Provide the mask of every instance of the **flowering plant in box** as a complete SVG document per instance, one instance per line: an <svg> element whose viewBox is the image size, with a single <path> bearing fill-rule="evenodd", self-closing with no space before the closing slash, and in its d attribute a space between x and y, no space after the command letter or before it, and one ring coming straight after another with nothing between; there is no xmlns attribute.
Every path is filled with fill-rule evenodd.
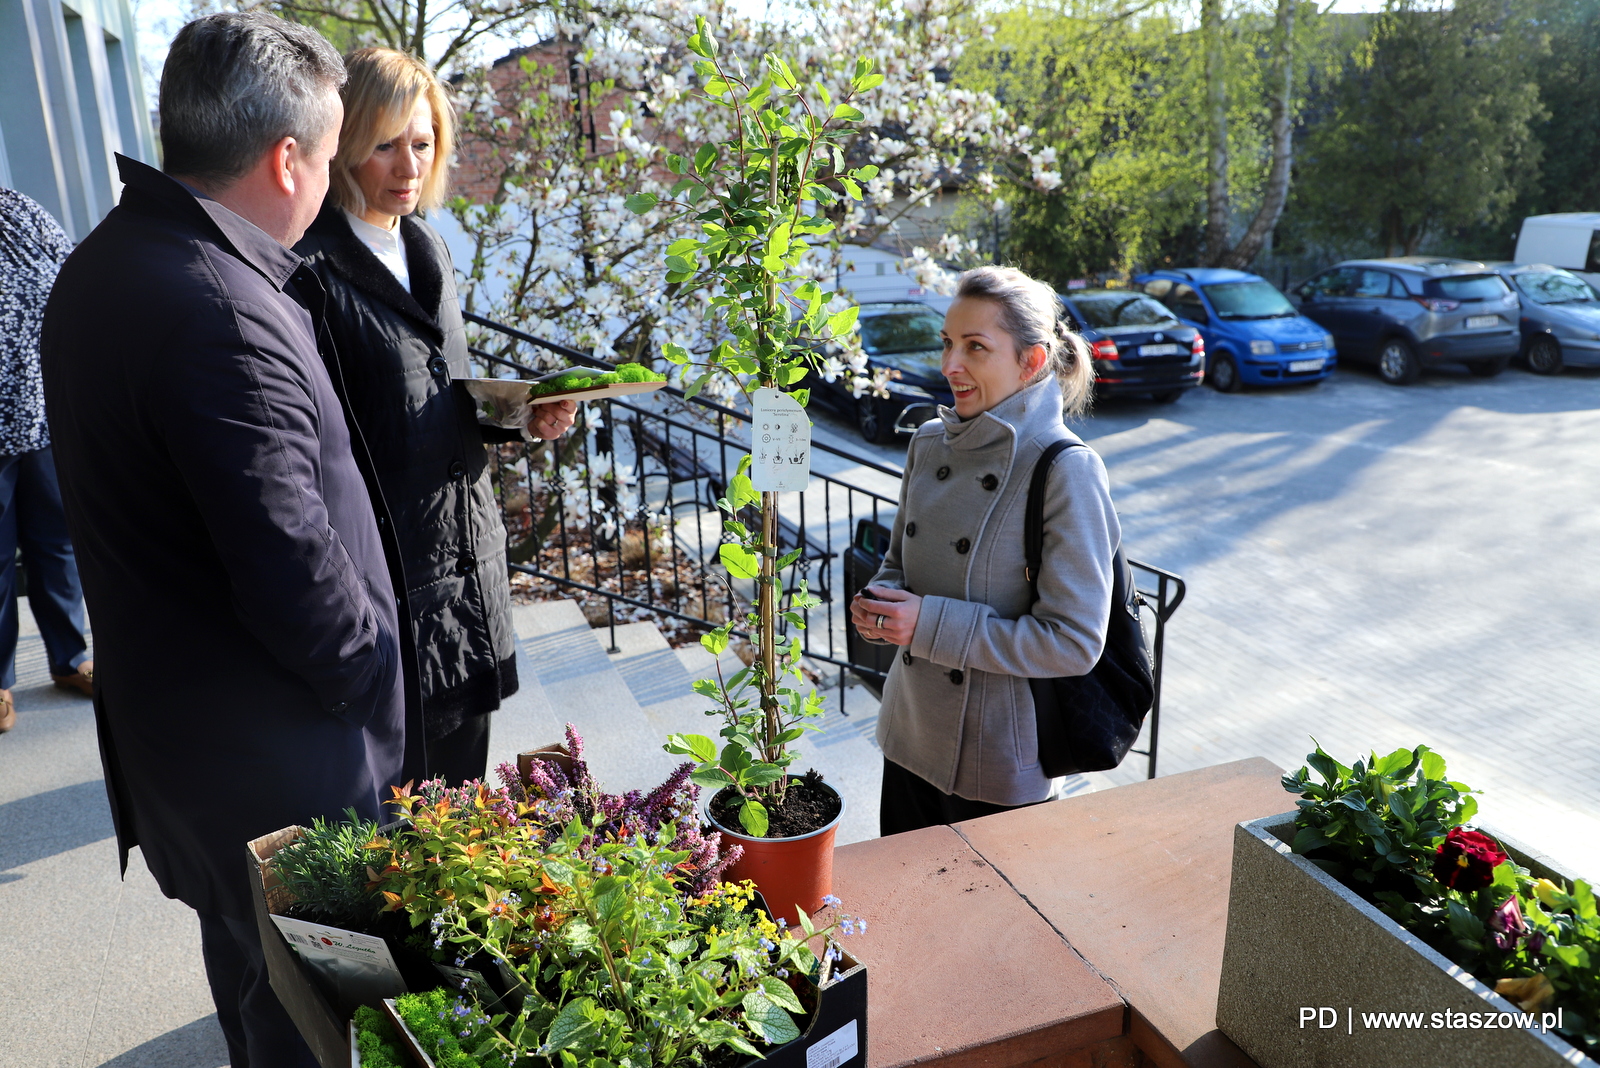
<svg viewBox="0 0 1600 1068"><path fill-rule="evenodd" d="M1591 1055L1600 1054L1600 920L1592 887L1578 879L1568 888L1534 876L1515 862L1492 836L1464 826L1478 808L1468 787L1445 779L1445 761L1425 746L1357 760L1347 768L1318 747L1307 758L1308 766L1283 776L1284 788L1300 795L1293 848L1363 895L1391 918L1527 1012L1561 1009L1558 1032Z"/></svg>

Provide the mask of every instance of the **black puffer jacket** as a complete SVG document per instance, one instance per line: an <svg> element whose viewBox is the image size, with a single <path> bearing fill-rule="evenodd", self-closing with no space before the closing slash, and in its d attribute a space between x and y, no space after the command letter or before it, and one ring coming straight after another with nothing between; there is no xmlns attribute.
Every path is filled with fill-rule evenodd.
<svg viewBox="0 0 1600 1068"><path fill-rule="evenodd" d="M479 427L471 399L458 380L470 376L465 334L449 253L441 237L427 224L407 215L400 220L413 292L406 292L395 277L354 234L342 211L329 203L295 249L319 275L328 293L328 323L340 356L352 408L373 459L384 497L396 525L414 625L428 738L439 738L458 728L464 716L490 712L517 689L504 529L490 483L485 433L502 440L510 435Z"/></svg>

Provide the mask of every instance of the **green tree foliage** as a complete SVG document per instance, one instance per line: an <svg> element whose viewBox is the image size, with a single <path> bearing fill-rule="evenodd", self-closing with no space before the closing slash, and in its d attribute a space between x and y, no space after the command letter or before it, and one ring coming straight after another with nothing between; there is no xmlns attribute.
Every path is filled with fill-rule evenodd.
<svg viewBox="0 0 1600 1068"><path fill-rule="evenodd" d="M1541 151L1532 126L1545 116L1533 70L1548 52L1546 38L1526 19L1498 0L1459 0L1449 9L1425 7L1413 0L1396 0L1372 21L1371 32L1345 65L1330 94L1327 116L1310 128L1298 164L1297 201L1312 231L1333 242L1367 243L1389 255L1416 254L1427 239L1504 219L1520 187L1537 173Z"/></svg>
<svg viewBox="0 0 1600 1068"><path fill-rule="evenodd" d="M1533 0L1530 16L1549 37L1550 53L1535 69L1546 116L1533 127L1544 153L1540 182L1528 186L1511 217L1517 221L1525 214L1600 210L1600 69L1594 60L1600 55L1600 5L1590 0Z"/></svg>

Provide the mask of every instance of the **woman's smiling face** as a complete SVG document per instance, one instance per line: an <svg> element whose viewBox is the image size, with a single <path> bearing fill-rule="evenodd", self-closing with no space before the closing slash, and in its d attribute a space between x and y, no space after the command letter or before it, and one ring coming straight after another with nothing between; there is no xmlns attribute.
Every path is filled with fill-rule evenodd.
<svg viewBox="0 0 1600 1068"><path fill-rule="evenodd" d="M1039 372L1047 356L1043 345L1033 345L1019 357L1015 340L1000 327L1001 306L993 300L960 296L951 305L944 320L942 370L954 393L956 413L965 420L989 410L1019 391Z"/></svg>

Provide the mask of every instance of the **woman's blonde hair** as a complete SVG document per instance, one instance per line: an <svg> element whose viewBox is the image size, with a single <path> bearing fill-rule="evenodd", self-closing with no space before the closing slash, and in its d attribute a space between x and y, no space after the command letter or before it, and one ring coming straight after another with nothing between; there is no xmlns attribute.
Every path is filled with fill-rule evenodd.
<svg viewBox="0 0 1600 1068"><path fill-rule="evenodd" d="M360 217L367 205L352 171L368 160L378 146L399 136L407 126L417 101L426 96L433 115L434 153L430 170L423 176L417 206L426 209L441 206L447 194L449 161L454 149L454 114L447 92L432 71L418 58L392 49L372 47L356 51L344 60L348 79L342 90L344 116L338 149L331 167L329 197L339 206Z"/></svg>
<svg viewBox="0 0 1600 1068"><path fill-rule="evenodd" d="M1030 384L1040 381L1053 372L1059 380L1067 414L1082 414L1088 407L1092 385L1092 354L1085 340L1072 331L1063 317L1063 305L1051 287L1014 268L987 266L964 272L958 282L956 296L991 301L999 307L999 325L1015 342L1019 363L1023 352L1035 345L1043 345L1047 354L1047 361Z"/></svg>

